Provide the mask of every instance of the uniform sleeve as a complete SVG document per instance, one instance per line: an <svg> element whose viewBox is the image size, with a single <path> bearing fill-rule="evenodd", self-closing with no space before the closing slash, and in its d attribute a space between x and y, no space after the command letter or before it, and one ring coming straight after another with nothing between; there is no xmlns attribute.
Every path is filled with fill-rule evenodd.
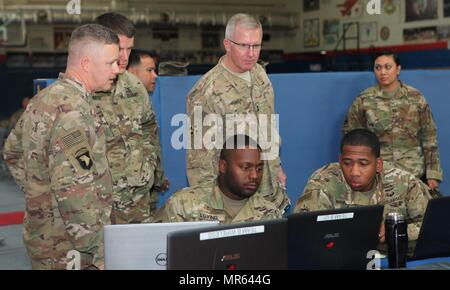
<svg viewBox="0 0 450 290"><path fill-rule="evenodd" d="M360 95L354 101L350 107L346 115L342 130L343 130L343 134L345 134L354 129L363 128L367 128L366 119L364 115L364 110Z"/></svg>
<svg viewBox="0 0 450 290"><path fill-rule="evenodd" d="M4 144L4 149L3 154L4 160L16 182L23 192L24 191L25 185L25 166L23 158L22 136L23 128L23 122L22 117L16 124L15 128L13 128Z"/></svg>
<svg viewBox="0 0 450 290"><path fill-rule="evenodd" d="M182 222L187 221L185 217L185 215L182 204L181 203L177 197L177 193L175 192L169 200L167 200L165 204L158 210L155 216L153 221L154 223L169 222Z"/></svg>
<svg viewBox="0 0 450 290"><path fill-rule="evenodd" d="M144 144L144 155L149 163L150 163L150 167L159 172L158 174L164 175L162 170L161 157L161 151L160 140L159 127L157 123L156 116L151 103L150 98L142 84L139 89L139 93L143 101L142 128L143 132ZM161 178L161 175L158 177Z"/></svg>
<svg viewBox="0 0 450 290"><path fill-rule="evenodd" d="M57 203L58 210L65 227L67 235L75 250L81 253L82 265L93 265L101 269L104 263L103 242L103 225L108 221L110 212L105 209L110 204L111 182L109 171L104 169L96 159L96 154L92 149L98 141L93 126L87 123L80 112L72 111L56 119L54 127L49 129L50 133L48 156L41 156L42 160L48 159L50 183L50 191ZM42 139L38 147L46 148L46 140Z"/></svg>
<svg viewBox="0 0 450 290"><path fill-rule="evenodd" d="M436 131L436 127L429 104L425 103L420 113L420 122L421 128L419 134L424 153L425 162L426 178L429 179L434 179L442 181L443 175L442 169L440 165L440 158L438 148L437 136Z"/></svg>
<svg viewBox="0 0 450 290"><path fill-rule="evenodd" d="M303 195L299 199L294 209L294 213L314 211L330 209L334 209L334 206L328 195L328 190L325 184L316 176L312 176L309 180L303 192Z"/></svg>
<svg viewBox="0 0 450 290"><path fill-rule="evenodd" d="M189 186L195 186L205 181L214 180L217 174L217 162L219 154L219 150L215 149L207 149L204 145L202 140L206 132L202 128L202 121L207 114L215 112L205 102L201 102L200 99L208 99L209 97L208 93L204 90L199 90L194 88L187 97L187 107L186 109L191 125L188 132L191 142L190 141L191 148L186 149L186 165L187 177L189 182ZM195 117L202 119L198 122L195 122Z"/></svg>
<svg viewBox="0 0 450 290"><path fill-rule="evenodd" d="M274 130L274 132L271 131L270 134L275 133L276 135L277 136L272 136L270 135L268 140L277 140L277 145L278 151L272 153L276 153L277 157L275 159L271 160L270 168L277 176L281 166L281 161L279 155L279 148L281 148L281 137L279 134L278 130ZM270 117L271 118L272 118L275 113L274 94L274 92L273 87L269 79L266 88L262 91L264 91L264 95L263 99L267 99L268 102L271 109L268 113ZM269 119L269 123L270 121L272 124L272 119ZM272 138L275 137L277 138Z"/></svg>
<svg viewBox="0 0 450 290"><path fill-rule="evenodd" d="M417 240L423 220L428 202L431 197L429 193L430 190L428 186L415 177L411 176L411 179L408 184L408 192L406 197L406 201L408 230L408 236L409 240Z"/></svg>

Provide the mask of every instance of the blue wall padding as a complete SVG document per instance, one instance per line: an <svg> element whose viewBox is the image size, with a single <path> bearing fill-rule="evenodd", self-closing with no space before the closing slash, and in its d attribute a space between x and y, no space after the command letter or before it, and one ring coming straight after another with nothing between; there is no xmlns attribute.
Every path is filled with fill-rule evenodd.
<svg viewBox="0 0 450 290"><path fill-rule="evenodd" d="M354 99L361 91L375 83L373 72L344 72L344 73L278 74L270 75L275 93L276 111L279 115L280 123L280 134L282 138L281 155L283 165L288 177L287 191L294 205L302 192L308 178L314 170L329 162L337 161L341 134L340 130L347 110ZM159 77L158 85L153 97L161 129L164 167L171 182L171 190L161 198L160 205L164 202L174 190L188 185L185 173L185 150L174 150L171 146L171 135L179 126L171 126L172 116L179 113L185 113L185 105L186 95L200 76L188 76L186 77ZM437 125L441 164L444 169L444 181L441 185L441 191L447 195L450 194L450 183L448 179L450 167L450 140L449 136L450 126L450 104L449 100L450 86L450 71L402 71L401 78L404 82L417 88L423 93L430 105Z"/></svg>
<svg viewBox="0 0 450 290"><path fill-rule="evenodd" d="M293 205L301 194L309 176L318 168L327 163L337 161L341 134L341 127L347 110L354 99L361 91L376 83L372 72L343 72L333 73L270 74L275 93L275 110L279 114L280 134L282 138L281 155L283 166L288 177L287 189ZM171 145L171 134L180 127L171 125L172 116L185 112L186 95L201 76L188 76L184 77L158 77L158 85L152 97L154 107L160 127L164 167L171 184L170 190L161 197L159 206L177 189L187 186L185 155L185 150L175 150ZM440 186L443 193L449 196L450 190L449 172L450 168L450 104L449 100L450 88L450 71L402 71L401 78L404 82L419 89L424 95L431 107L438 130L438 139L441 158L441 164L444 170L444 181Z"/></svg>

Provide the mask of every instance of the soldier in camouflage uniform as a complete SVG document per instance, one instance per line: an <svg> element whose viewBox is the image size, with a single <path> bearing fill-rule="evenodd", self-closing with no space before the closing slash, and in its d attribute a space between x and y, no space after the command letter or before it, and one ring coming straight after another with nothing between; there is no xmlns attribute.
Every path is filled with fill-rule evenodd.
<svg viewBox="0 0 450 290"><path fill-rule="evenodd" d="M3 178L9 177L9 172L5 163L4 164L3 153L4 143L9 133L9 120L5 119L1 120L0 121L0 179Z"/></svg>
<svg viewBox="0 0 450 290"><path fill-rule="evenodd" d="M376 136L371 132L365 129L357 129L349 132L344 137L341 144L341 154L338 163L331 163L319 169L310 177L302 195L296 205L294 212L310 211L339 208L343 208L360 205L369 205L380 204L384 205L384 215L390 212L398 212L403 214L407 220L409 240L416 240L418 236L428 201L431 197L429 193L429 187L410 173L394 167L388 162L383 163L380 153L380 144ZM384 242L384 226L380 233L380 240Z"/></svg>
<svg viewBox="0 0 450 290"><path fill-rule="evenodd" d="M117 33L120 40L119 68L120 72L118 79L112 90L108 92L98 93L93 97L101 109L104 119L109 126L106 133L108 146L108 157L113 179L113 197L114 203L112 217L112 222L117 224L150 222L152 214L156 208L157 197L151 197L151 190L152 186L163 187L165 178L163 173L155 175L157 168L161 171L159 129L149 96L141 81L134 75L126 70L130 53L134 43L135 28L132 22L123 15L111 12L101 15L96 19L97 23L105 26Z"/></svg>
<svg viewBox="0 0 450 290"><path fill-rule="evenodd" d="M159 64L159 74L162 76L186 76L188 75L188 71L187 67L188 67L190 63L188 62L167 61L164 61Z"/></svg>
<svg viewBox="0 0 450 290"><path fill-rule="evenodd" d="M262 36L262 27L259 21L251 16L244 14L236 14L228 22L223 43L226 49L226 54L220 59L218 64L201 78L187 96L187 112L191 121L192 146L196 143L195 138L204 136L206 129L195 126L194 116L197 108L201 108L202 121L207 114L218 114L223 120L223 124L226 124L226 115L233 114L251 115L257 117L261 115L267 116L269 125L274 111L274 92L270 81L264 69L257 62L261 48ZM217 176L220 145L212 149L208 149L203 143L201 148L195 147L187 150L187 174L190 186L194 186L205 180L214 180ZM266 160L262 182L257 194L276 204L283 213L287 211L290 206L290 201L285 191L286 177L281 167L277 149L276 157ZM259 122L254 126L249 126L250 130L259 134L258 142L260 142L262 132L257 129ZM269 140L277 140L278 133L273 134L268 132ZM230 129L223 126L223 133ZM251 132L244 132L251 136L256 136ZM259 129L267 130L262 125Z"/></svg>
<svg viewBox="0 0 450 290"><path fill-rule="evenodd" d="M17 183L25 193L26 207L24 221L24 241L34 269L102 269L104 265L103 240L103 225L109 224L112 205L112 181L106 157L105 125L98 116L98 110L93 106L91 93L96 90L104 90L110 88L119 71L118 67L119 39L112 31L100 25L90 24L75 29L71 36L66 73L59 76L58 80L35 96L5 142L4 158Z"/></svg>
<svg viewBox="0 0 450 290"><path fill-rule="evenodd" d="M423 96L418 90L403 83L398 80L401 67L397 56L391 52L381 52L375 60L374 69L378 81L378 85L367 89L354 101L348 112L344 128L344 133L356 128L367 128L377 135L381 143L381 155L385 161L391 162L396 167L410 172L427 183L431 189L436 189L444 174L441 170L436 132L436 126L429 106Z"/></svg>
<svg viewBox="0 0 450 290"><path fill-rule="evenodd" d="M158 75L156 71L156 57L149 52L137 49L133 49L130 54L127 70L137 76L146 89L149 95L152 95L155 88L156 82ZM150 215L152 216L156 210L159 199L159 193L166 191L170 184L169 180L164 176L164 172L162 162L161 150L158 150L158 157L155 172L155 180L159 181L153 186L150 195ZM157 140L159 140L159 131L157 131ZM163 180L163 182L158 182Z"/></svg>
<svg viewBox="0 0 450 290"><path fill-rule="evenodd" d="M222 224L227 224L274 218L281 218L282 214L275 204L266 200L262 196L255 194L261 183L263 172L264 163L261 159L261 149L246 135L242 143L238 143L239 136L233 136L228 141L238 145L232 149L222 149L218 166L219 175L217 180L208 180L196 186L183 189L174 193L164 206L159 211L155 218L155 222L171 222L194 221L211 220L218 221Z"/></svg>

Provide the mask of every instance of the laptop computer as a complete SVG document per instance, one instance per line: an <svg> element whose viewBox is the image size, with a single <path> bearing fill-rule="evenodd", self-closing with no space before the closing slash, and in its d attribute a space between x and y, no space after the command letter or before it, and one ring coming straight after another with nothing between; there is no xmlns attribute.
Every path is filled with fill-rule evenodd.
<svg viewBox="0 0 450 290"><path fill-rule="evenodd" d="M286 253L287 255L286 239L287 223L286 219L279 219L275 220L270 220L236 224L174 232L168 234L167 239L167 269L172 270L279 270L286 269L287 262Z"/></svg>
<svg viewBox="0 0 450 290"><path fill-rule="evenodd" d="M422 224L411 261L414 260L425 259L435 257L446 257L450 256L450 230L446 224L450 219L450 196L446 196L429 200Z"/></svg>
<svg viewBox="0 0 450 290"><path fill-rule="evenodd" d="M368 252L377 249L379 231L382 220L384 205L373 205L371 206L359 206L347 208L291 214L288 217L288 265L289 269L303 269L307 270L332 269L367 269L369 262L373 259L373 255Z"/></svg>
<svg viewBox="0 0 450 290"><path fill-rule="evenodd" d="M197 228L218 225L218 221L209 221L207 222L186 222L164 223L135 224L117 225L104 225L105 270L135 270L139 269L152 270L166 270L166 248L167 234L174 231L186 229Z"/></svg>

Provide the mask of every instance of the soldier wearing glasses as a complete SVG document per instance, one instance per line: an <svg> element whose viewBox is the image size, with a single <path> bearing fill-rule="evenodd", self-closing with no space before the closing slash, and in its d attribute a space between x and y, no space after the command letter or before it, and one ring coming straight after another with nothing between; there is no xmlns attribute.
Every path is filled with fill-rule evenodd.
<svg viewBox="0 0 450 290"><path fill-rule="evenodd" d="M209 114L216 114L222 117L223 125L223 140L226 140L225 115L230 114L240 114L244 116L251 114L257 116L266 115L269 121L274 113L274 94L272 85L263 67L257 64L261 50L263 33L261 23L252 16L240 13L233 16L228 21L223 42L226 53L219 61L217 65L204 75L191 90L187 97L187 112L191 120L191 125L192 146L196 136L204 136L209 127L199 128L194 125L194 111L201 107L203 117ZM268 200L276 204L283 213L287 211L290 205L290 201L285 191L286 177L282 169L277 149L276 157L265 160L263 177L258 193ZM207 138L203 138L202 147L187 150L187 174L190 186L194 186L206 180L216 180L217 172L220 148L208 149L204 142ZM249 125L249 132L259 132L257 126ZM264 128L271 141L270 130Z"/></svg>

